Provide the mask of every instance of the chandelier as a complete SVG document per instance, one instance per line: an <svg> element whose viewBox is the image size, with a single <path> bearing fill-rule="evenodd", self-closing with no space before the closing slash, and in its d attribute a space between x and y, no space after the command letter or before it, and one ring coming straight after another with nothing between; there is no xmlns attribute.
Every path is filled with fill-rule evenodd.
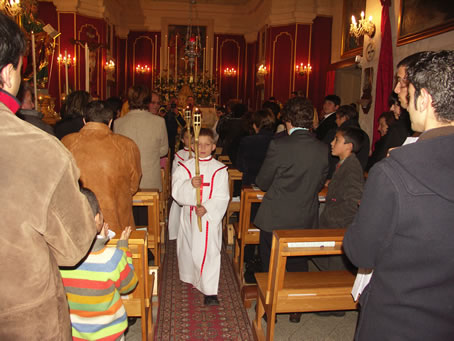
<svg viewBox="0 0 454 341"><path fill-rule="evenodd" d="M193 31L193 13L194 5L196 4L196 0L190 0L190 10L189 21L186 34L185 51L185 56L188 60L191 70L193 66L196 58L200 57L201 53L201 43L200 30L197 25L197 33Z"/></svg>
<svg viewBox="0 0 454 341"><path fill-rule="evenodd" d="M361 14L361 18L357 24L354 14L353 16L352 14L352 22L350 26L350 35L354 36L358 41L362 35L367 35L372 38L374 35L376 30L375 25L372 21L372 16L371 16L367 19L365 19L364 11L362 11Z"/></svg>
<svg viewBox="0 0 454 341"><path fill-rule="evenodd" d="M22 8L20 4L20 0L0 0L0 11L2 11L11 16L16 16L22 12Z"/></svg>

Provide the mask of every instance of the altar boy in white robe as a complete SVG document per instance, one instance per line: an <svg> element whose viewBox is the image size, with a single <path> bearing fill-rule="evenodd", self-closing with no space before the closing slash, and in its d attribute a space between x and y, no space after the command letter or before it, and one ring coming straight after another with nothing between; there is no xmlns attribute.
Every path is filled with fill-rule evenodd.
<svg viewBox="0 0 454 341"><path fill-rule="evenodd" d="M212 153L216 148L213 133L211 129L202 128L199 135L200 177L195 177L195 159L191 159L181 163L173 175L172 184L172 196L183 207L180 218L180 226L177 239L177 250L180 280L191 284L205 295L204 305L219 305L217 296L220 272L222 237L222 219L226 211L229 201L228 174L226 166L212 157ZM197 208L196 197L196 192L199 188L201 192L201 205ZM197 219L200 215L202 219L202 232L199 231Z"/></svg>
<svg viewBox="0 0 454 341"><path fill-rule="evenodd" d="M192 137L192 129L188 133L188 129L184 129L181 134L182 138L180 139L184 144L184 148L175 153L173 162L172 163L172 180L176 169L180 166L178 162L187 161L190 157L190 152ZM173 240L177 239L180 222L181 206L176 202L173 199L172 202L169 214L168 226L169 236L169 240ZM191 158L194 157L194 153L191 151Z"/></svg>

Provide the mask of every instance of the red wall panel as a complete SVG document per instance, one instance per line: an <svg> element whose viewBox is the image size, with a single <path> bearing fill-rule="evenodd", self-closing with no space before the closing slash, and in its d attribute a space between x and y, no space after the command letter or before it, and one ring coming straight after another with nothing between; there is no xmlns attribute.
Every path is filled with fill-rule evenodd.
<svg viewBox="0 0 454 341"><path fill-rule="evenodd" d="M317 17L314 21L312 28L311 60L313 65L313 70L310 79L309 96L319 113L323 103L326 81L326 77L331 61L331 39L332 17Z"/></svg>
<svg viewBox="0 0 454 341"><path fill-rule="evenodd" d="M295 60L294 66L302 64L307 65L310 61L311 65L315 62L313 60L309 61L310 43L311 26L307 24L298 24L295 26L296 34L296 39ZM297 74L294 69L294 84L293 91L302 91L303 94L307 95L307 75L301 75Z"/></svg>
<svg viewBox="0 0 454 341"><path fill-rule="evenodd" d="M161 36L160 32L153 32L136 31L128 33L127 46L127 55L126 59L127 71L127 87L141 84L146 86L150 89L154 89L154 83L159 75L160 52ZM138 64L142 65L146 65L150 67L150 73L144 74L135 73L135 69ZM154 54L157 53L157 65L154 65Z"/></svg>
<svg viewBox="0 0 454 341"><path fill-rule="evenodd" d="M215 34L215 42L219 41L218 72L218 76L217 81L221 104L226 104L229 100L238 98L244 102L244 94L243 90L244 86L245 68L245 62L244 64L246 45L244 36L240 35L231 35ZM237 72L236 76L230 77L226 77L223 72L227 68L235 68Z"/></svg>

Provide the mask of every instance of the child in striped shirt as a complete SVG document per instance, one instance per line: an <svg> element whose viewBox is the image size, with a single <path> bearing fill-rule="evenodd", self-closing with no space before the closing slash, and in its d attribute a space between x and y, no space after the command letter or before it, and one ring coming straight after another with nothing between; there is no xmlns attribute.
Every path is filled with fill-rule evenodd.
<svg viewBox="0 0 454 341"><path fill-rule="evenodd" d="M73 268L60 269L69 305L73 340L124 340L124 333L128 326L127 315L120 296L133 290L137 284L138 280L133 268L131 256L128 246L128 241L131 231L131 227L126 227L121 236L116 248L112 248L105 245L108 241L108 226L104 221L95 194L84 187L81 192L86 195L95 216L95 220L98 230L98 235L88 255L80 264Z"/></svg>

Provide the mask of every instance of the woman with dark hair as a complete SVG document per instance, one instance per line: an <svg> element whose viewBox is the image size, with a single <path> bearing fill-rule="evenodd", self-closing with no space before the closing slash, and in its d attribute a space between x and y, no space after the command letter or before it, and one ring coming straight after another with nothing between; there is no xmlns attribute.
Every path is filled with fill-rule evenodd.
<svg viewBox="0 0 454 341"><path fill-rule="evenodd" d="M367 171L377 162L386 157L388 151L387 147L389 144L388 140L389 136L388 133L389 127L395 123L395 114L392 110L387 112L384 112L379 116L378 121L378 130L381 136L380 140L377 140L374 146L374 150L372 154L369 158L366 169Z"/></svg>
<svg viewBox="0 0 454 341"><path fill-rule="evenodd" d="M273 137L274 132L275 118L271 110L260 110L252 114L252 126L255 132L255 135L243 137L240 143L235 165L243 174L243 185L250 185L255 183L255 178L259 171L264 159L270 142Z"/></svg>
<svg viewBox="0 0 454 341"><path fill-rule="evenodd" d="M63 105L62 109L60 112L61 118L63 119L56 123L55 128L55 134L57 138L61 139L65 136L71 133L77 132L84 126L83 117L83 113L85 108L90 101L90 96L88 92L79 90L81 91L75 91L68 95Z"/></svg>

